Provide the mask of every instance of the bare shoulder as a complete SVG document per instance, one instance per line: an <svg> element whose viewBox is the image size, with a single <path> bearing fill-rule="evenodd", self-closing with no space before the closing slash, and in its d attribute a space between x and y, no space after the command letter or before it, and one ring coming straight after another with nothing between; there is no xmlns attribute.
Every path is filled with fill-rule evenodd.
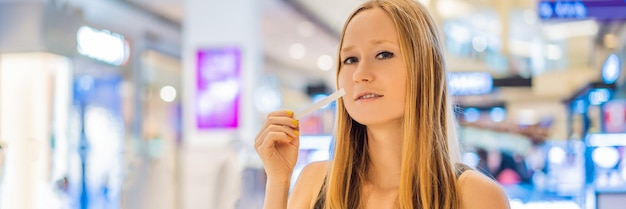
<svg viewBox="0 0 626 209"><path fill-rule="evenodd" d="M499 184L481 173L473 170L469 170L460 175L458 182L461 199L462 209L506 209L510 208L509 201L507 196L502 188Z"/></svg>
<svg viewBox="0 0 626 209"><path fill-rule="evenodd" d="M330 167L330 161L322 161L318 162L314 162L309 164L303 169L298 178L290 195L288 204L288 208L312 208L312 207L316 200L323 183L325 179L326 174Z"/></svg>

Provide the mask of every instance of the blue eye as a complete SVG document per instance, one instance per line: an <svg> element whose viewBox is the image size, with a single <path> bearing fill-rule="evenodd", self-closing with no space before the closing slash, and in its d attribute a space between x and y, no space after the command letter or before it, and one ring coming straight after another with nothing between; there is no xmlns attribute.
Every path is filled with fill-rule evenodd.
<svg viewBox="0 0 626 209"><path fill-rule="evenodd" d="M385 52L381 52L376 55L376 58L381 60L386 59L388 59L394 57L394 54L390 52L384 51Z"/></svg>
<svg viewBox="0 0 626 209"><path fill-rule="evenodd" d="M354 57L350 57L346 58L343 62L343 64L350 65L348 64L352 64L359 61L358 60L358 59Z"/></svg>

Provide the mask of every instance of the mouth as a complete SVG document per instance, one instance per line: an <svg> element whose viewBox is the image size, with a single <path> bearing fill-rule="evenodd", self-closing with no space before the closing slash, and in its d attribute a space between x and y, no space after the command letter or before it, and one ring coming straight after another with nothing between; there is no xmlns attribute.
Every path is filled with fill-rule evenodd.
<svg viewBox="0 0 626 209"><path fill-rule="evenodd" d="M370 100L379 98L384 96L385 95L381 95L373 93L362 93L364 94L360 94L355 100L355 101L364 100Z"/></svg>

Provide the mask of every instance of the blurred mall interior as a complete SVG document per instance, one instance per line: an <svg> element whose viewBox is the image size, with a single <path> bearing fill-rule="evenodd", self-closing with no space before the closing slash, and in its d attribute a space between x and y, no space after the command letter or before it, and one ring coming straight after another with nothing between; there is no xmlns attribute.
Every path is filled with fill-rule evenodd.
<svg viewBox="0 0 626 209"><path fill-rule="evenodd" d="M190 209L194 208L239 209L261 209L265 189L265 174L252 142L268 112L281 109L299 110L334 91L337 46L344 21L360 0L0 0L0 208L5 209ZM498 181L508 194L512 209L569 208L623 209L626 201L626 77L622 60L626 58L626 0L420 0L435 18L443 35L450 88L456 103L464 162ZM301 149L294 179L306 163L329 159L333 140L335 108L333 103L300 120Z"/></svg>

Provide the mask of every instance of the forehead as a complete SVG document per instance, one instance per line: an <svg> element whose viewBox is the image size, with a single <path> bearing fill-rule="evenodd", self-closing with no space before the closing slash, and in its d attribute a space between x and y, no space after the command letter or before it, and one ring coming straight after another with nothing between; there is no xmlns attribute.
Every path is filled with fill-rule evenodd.
<svg viewBox="0 0 626 209"><path fill-rule="evenodd" d="M398 39L395 25L390 15L381 8L375 7L375 8L364 10L358 13L351 19L346 28L344 35L344 43L341 47L356 44L363 41L370 42L373 40L377 40L388 41L394 43L398 43Z"/></svg>

